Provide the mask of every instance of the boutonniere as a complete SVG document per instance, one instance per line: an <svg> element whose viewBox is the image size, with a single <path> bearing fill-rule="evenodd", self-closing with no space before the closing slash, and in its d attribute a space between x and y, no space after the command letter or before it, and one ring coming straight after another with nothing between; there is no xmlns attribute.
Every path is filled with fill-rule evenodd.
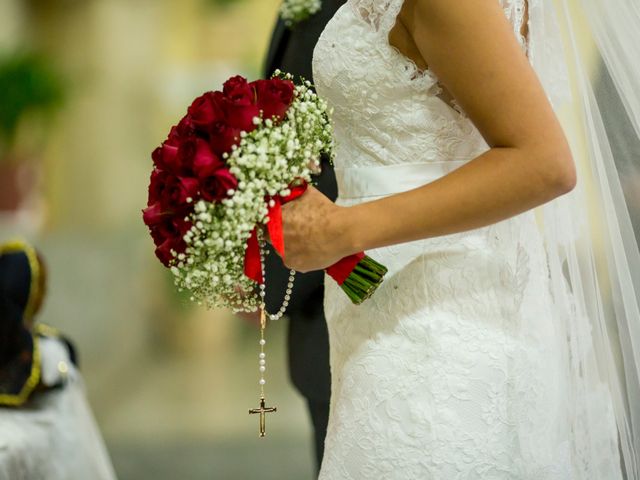
<svg viewBox="0 0 640 480"><path fill-rule="evenodd" d="M306 19L320 11L321 7L321 0L284 0L280 8L280 15L286 25L290 27Z"/></svg>

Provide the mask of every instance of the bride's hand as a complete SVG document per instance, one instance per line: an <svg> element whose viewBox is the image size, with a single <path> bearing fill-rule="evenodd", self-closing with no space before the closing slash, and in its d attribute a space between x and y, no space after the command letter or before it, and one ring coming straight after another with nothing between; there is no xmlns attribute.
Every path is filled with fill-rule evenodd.
<svg viewBox="0 0 640 480"><path fill-rule="evenodd" d="M336 205L314 187L309 186L307 190L301 197L284 205L282 209L285 250L285 256L284 260L287 267L302 272L324 269L351 253L348 238L345 234L345 213L347 209Z"/></svg>

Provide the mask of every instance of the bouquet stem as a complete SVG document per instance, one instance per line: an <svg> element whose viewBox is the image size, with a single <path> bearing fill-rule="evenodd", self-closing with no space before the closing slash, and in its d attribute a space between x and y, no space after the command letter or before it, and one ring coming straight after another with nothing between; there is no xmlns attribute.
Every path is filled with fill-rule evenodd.
<svg viewBox="0 0 640 480"><path fill-rule="evenodd" d="M362 303L371 296L382 282L387 271L387 268L363 253L361 253L344 258L334 265L326 269L327 274L334 278L352 302L357 305Z"/></svg>

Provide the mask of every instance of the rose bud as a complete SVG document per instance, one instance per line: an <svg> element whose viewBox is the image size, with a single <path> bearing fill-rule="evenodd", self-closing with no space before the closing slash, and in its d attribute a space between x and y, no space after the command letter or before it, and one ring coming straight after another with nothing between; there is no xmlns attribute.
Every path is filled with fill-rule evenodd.
<svg viewBox="0 0 640 480"><path fill-rule="evenodd" d="M195 143L195 152L193 158L193 170L197 176L201 176L200 174L203 170L210 171L223 167L225 164L211 149L207 142L198 138Z"/></svg>
<svg viewBox="0 0 640 480"><path fill-rule="evenodd" d="M256 94L253 85L248 84L246 80L239 75L228 80L224 85L224 93L225 97L224 108L227 122L231 127L248 132L253 130L257 127L253 122L254 117L259 117L259 109L256 103Z"/></svg>
<svg viewBox="0 0 640 480"><path fill-rule="evenodd" d="M223 84L223 93L226 97L230 98L236 96L240 92L239 94L242 95L242 93L249 85L246 79L240 75L235 76L230 78Z"/></svg>
<svg viewBox="0 0 640 480"><path fill-rule="evenodd" d="M231 147L238 144L240 140L240 130L229 126L224 122L214 122L210 127L210 135L209 144L213 152L217 154L220 158L225 153L231 153Z"/></svg>
<svg viewBox="0 0 640 480"><path fill-rule="evenodd" d="M193 225L189 222L184 220L184 216L178 215L180 216L165 216L160 223L150 226L150 232L156 246L162 243L167 239L175 239L182 238Z"/></svg>
<svg viewBox="0 0 640 480"><path fill-rule="evenodd" d="M163 157L165 161L166 169L175 175L183 177L194 177L194 165L199 148L202 151L202 145L207 143L202 139L196 136L193 136L182 139L176 150L176 155ZM167 149L173 148L175 147L167 147Z"/></svg>
<svg viewBox="0 0 640 480"><path fill-rule="evenodd" d="M159 201L163 195L163 193L167 179L169 175L166 171L160 170L156 168L152 171L150 179L150 183L148 189L148 201L147 206L151 205Z"/></svg>
<svg viewBox="0 0 640 480"><path fill-rule="evenodd" d="M293 101L294 95L294 85L291 81L274 78L269 80L258 80L254 82L256 90L258 107L263 111L263 118L268 119L275 117L279 120L282 119Z"/></svg>
<svg viewBox="0 0 640 480"><path fill-rule="evenodd" d="M179 177L170 175L167 178L160 202L164 208L174 211L182 212L191 208L192 203L196 201L199 197L199 183L197 179L188 177ZM191 198L191 203L186 200Z"/></svg>
<svg viewBox="0 0 640 480"><path fill-rule="evenodd" d="M238 183L236 179L227 168L219 168L217 169L203 169L199 177L200 181L200 191L203 199L212 202L217 202L228 197L228 190L237 188Z"/></svg>
<svg viewBox="0 0 640 480"><path fill-rule="evenodd" d="M181 176L193 176L193 161L196 151L196 146L198 137L192 136L183 139L179 145L173 163L170 164L168 170L169 170L176 175Z"/></svg>
<svg viewBox="0 0 640 480"><path fill-rule="evenodd" d="M172 127L165 143L169 143L171 145L177 145L181 143L185 138L193 136L196 134L196 128L189 115L185 115L179 122L178 124Z"/></svg>
<svg viewBox="0 0 640 480"><path fill-rule="evenodd" d="M152 237L156 246L156 255L165 266L168 266L173 258L171 254L172 249L177 253L183 253L187 246L184 240L184 236L192 226L191 222L185 221L180 215L172 218L166 218L160 223L151 227L150 229Z"/></svg>
<svg viewBox="0 0 640 480"><path fill-rule="evenodd" d="M150 226L149 229L150 233L155 245L158 246L164 242L168 238L165 234L164 230L162 227L162 223L158 225Z"/></svg>
<svg viewBox="0 0 640 480"><path fill-rule="evenodd" d="M148 227L152 227L161 223L165 221L170 217L171 213L166 210L161 206L160 202L156 202L143 210L143 221Z"/></svg>
<svg viewBox="0 0 640 480"><path fill-rule="evenodd" d="M164 242L157 246L155 253L158 259L167 267L169 267L173 258L172 250L178 253L183 253L186 249L186 244L182 238L166 238Z"/></svg>
<svg viewBox="0 0 640 480"><path fill-rule="evenodd" d="M197 130L206 131L213 122L224 120L224 111L222 107L224 99L222 92L207 92L195 99L188 109L188 116L190 121Z"/></svg>
<svg viewBox="0 0 640 480"><path fill-rule="evenodd" d="M165 141L161 146L156 148L152 153L152 157L154 165L158 168L164 170L170 170L172 165L176 162L175 158L177 154L178 147L177 144L173 145L169 142Z"/></svg>

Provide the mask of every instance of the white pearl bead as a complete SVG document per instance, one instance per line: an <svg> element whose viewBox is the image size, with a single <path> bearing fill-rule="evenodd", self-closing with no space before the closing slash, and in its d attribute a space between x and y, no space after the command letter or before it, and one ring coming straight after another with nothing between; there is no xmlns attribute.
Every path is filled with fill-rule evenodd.
<svg viewBox="0 0 640 480"><path fill-rule="evenodd" d="M259 384L261 385L265 385L266 383L265 379L260 379Z"/></svg>
<svg viewBox="0 0 640 480"><path fill-rule="evenodd" d="M259 355L259 358L262 359L266 358L266 354L263 352L262 351Z"/></svg>
<svg viewBox="0 0 640 480"><path fill-rule="evenodd" d="M259 342L260 345L264 346L266 344L266 340L265 339L261 339Z"/></svg>
<svg viewBox="0 0 640 480"><path fill-rule="evenodd" d="M260 360L259 361L259 365L261 366L265 366L266 364L266 360L262 359Z"/></svg>
<svg viewBox="0 0 640 480"><path fill-rule="evenodd" d="M260 372L264 373L266 371L266 367L264 366L260 366L259 369Z"/></svg>

